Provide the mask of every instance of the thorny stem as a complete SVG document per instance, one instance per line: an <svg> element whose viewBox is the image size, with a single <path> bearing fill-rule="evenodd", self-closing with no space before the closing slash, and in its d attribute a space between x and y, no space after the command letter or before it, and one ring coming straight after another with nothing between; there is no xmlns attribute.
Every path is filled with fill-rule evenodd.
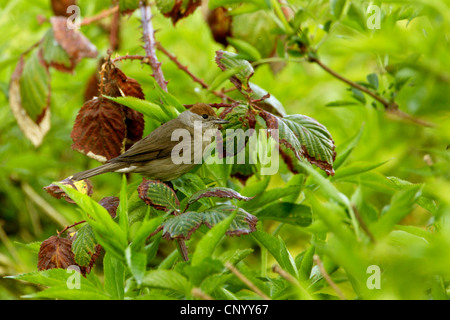
<svg viewBox="0 0 450 320"><path fill-rule="evenodd" d="M69 225L63 228L63 230L59 231L57 231L58 236L66 231L71 228L78 225L86 222L86 220L83 220L81 221L73 223L75 224Z"/></svg>
<svg viewBox="0 0 450 320"><path fill-rule="evenodd" d="M85 26L90 24L101 20L118 11L119 10L119 6L117 5L113 7L105 10L101 12L97 15L92 17L86 18L81 21L80 26Z"/></svg>
<svg viewBox="0 0 450 320"><path fill-rule="evenodd" d="M141 1L139 6L141 10L141 19L143 31L144 49L149 60L153 73L152 75L163 90L167 92L167 82L164 77L161 67L161 64L156 57L154 31L153 26L151 21L152 17L150 6L147 5L146 1Z"/></svg>
<svg viewBox="0 0 450 320"><path fill-rule="evenodd" d="M210 86L203 80L194 75L188 68L188 67L180 63L176 56L172 54L159 43L156 43L156 48L162 52L165 55L173 62L176 64L179 69L183 71L188 75L190 76L193 81L199 83L202 87L203 88L210 91L215 95L223 99L223 100L227 100L233 102L235 102L235 100L228 96L224 93L219 91L214 91L210 90Z"/></svg>

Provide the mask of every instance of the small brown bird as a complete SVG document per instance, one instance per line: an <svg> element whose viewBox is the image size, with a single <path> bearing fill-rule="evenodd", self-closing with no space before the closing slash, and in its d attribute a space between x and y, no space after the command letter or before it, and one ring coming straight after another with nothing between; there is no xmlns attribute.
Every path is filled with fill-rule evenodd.
<svg viewBox="0 0 450 320"><path fill-rule="evenodd" d="M201 123L201 130L200 134L202 134L208 129L217 129L220 124L229 123L225 120L219 119L214 111L209 105L202 103L197 103L188 110L181 113L177 118L173 119L157 128L147 136L136 143L124 153L117 157L109 160L104 164L98 167L85 171L77 173L72 176L72 180L77 181L108 172L131 173L138 173L155 180L166 181L171 181L192 170L196 165L194 160L195 154L201 151L202 155L196 155L202 157L205 148L209 145L210 141L202 141L202 148L195 147L194 144L195 123ZM186 150L191 150L190 159L184 163L177 164L173 162L172 152L176 146L177 148L183 147L182 143L191 145ZM186 141L172 141L172 134L177 129L184 129L191 137Z"/></svg>

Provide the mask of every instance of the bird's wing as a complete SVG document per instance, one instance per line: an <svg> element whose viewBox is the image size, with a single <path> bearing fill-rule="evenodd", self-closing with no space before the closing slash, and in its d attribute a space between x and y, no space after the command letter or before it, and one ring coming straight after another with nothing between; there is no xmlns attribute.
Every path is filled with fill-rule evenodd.
<svg viewBox="0 0 450 320"><path fill-rule="evenodd" d="M125 162L127 163L144 162L156 159L162 159L171 156L172 149L181 141L171 141L171 131L169 136L167 136L167 131L165 127L171 122L171 127L178 128L182 127L183 125L180 120L174 119L159 127L146 137L136 143L125 152L119 156L110 160L109 162Z"/></svg>

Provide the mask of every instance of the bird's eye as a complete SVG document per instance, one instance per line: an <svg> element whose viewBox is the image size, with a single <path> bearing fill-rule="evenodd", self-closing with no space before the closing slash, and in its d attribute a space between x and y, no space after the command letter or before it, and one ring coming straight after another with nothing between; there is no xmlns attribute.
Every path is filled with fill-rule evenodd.
<svg viewBox="0 0 450 320"><path fill-rule="evenodd" d="M205 120L206 118L207 120L208 116L207 114L203 114L202 116Z"/></svg>

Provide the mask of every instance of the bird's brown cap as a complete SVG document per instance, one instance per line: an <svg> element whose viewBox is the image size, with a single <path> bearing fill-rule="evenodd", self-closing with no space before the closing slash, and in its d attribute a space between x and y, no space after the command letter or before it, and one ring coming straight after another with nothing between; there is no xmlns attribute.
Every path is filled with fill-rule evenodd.
<svg viewBox="0 0 450 320"><path fill-rule="evenodd" d="M197 114L201 116L204 114L206 114L209 116L217 116L212 107L204 103L196 103L196 104L192 106L189 110L192 112Z"/></svg>

